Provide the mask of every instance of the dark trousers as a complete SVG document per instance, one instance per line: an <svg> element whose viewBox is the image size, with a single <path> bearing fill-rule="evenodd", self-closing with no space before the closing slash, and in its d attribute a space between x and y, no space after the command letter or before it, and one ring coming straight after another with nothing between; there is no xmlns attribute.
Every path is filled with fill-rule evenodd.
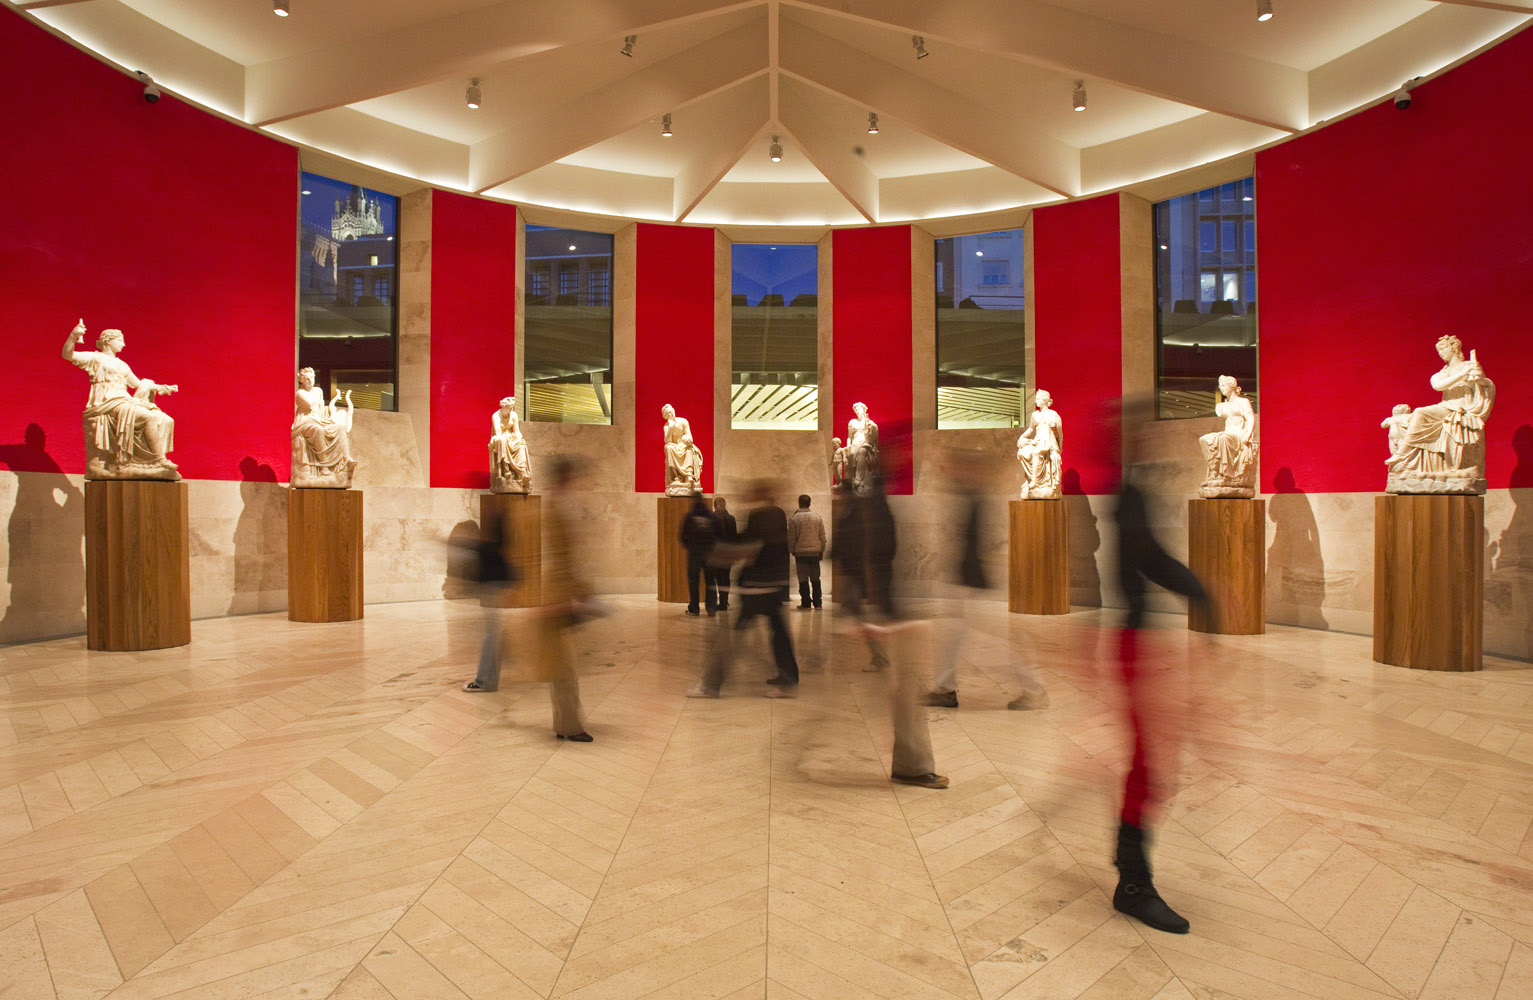
<svg viewBox="0 0 1533 1000"><path fill-rule="evenodd" d="M689 599L688 610L695 613L699 611L699 578L702 578L705 591L706 610L711 614L717 609L717 593L711 568L707 566L703 558L689 551L687 559L687 575Z"/></svg>
<svg viewBox="0 0 1533 1000"><path fill-rule="evenodd" d="M741 631L755 616L765 616L771 633L771 647L778 674L792 684L799 683L799 670L788 630L782 617L782 605L787 596L785 590L742 594L740 608L734 628Z"/></svg>
<svg viewBox="0 0 1533 1000"><path fill-rule="evenodd" d="M800 607L821 607L822 601L820 564L821 556L794 556L800 599Z"/></svg>
<svg viewBox="0 0 1533 1000"><path fill-rule="evenodd" d="M729 599L731 583L731 569L728 565L721 567L708 567L707 571L712 578L717 592L718 610L727 610L729 606Z"/></svg>

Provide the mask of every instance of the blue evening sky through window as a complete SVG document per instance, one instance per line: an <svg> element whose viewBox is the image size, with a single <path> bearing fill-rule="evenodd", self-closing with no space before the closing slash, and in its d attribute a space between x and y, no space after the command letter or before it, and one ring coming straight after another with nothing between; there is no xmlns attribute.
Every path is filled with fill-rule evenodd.
<svg viewBox="0 0 1533 1000"><path fill-rule="evenodd" d="M303 190L311 192L301 198L301 220L316 227L329 234L336 201L347 199L354 185L303 171L301 177ZM382 221L385 234L396 234L395 218L397 201L393 196L364 188L368 196L382 201Z"/></svg>
<svg viewBox="0 0 1533 1000"><path fill-rule="evenodd" d="M781 295L784 303L791 303L798 294L817 294L817 246L813 244L735 244L732 249L732 266L731 287L733 294L745 294L749 305L756 305L764 294L776 293Z"/></svg>

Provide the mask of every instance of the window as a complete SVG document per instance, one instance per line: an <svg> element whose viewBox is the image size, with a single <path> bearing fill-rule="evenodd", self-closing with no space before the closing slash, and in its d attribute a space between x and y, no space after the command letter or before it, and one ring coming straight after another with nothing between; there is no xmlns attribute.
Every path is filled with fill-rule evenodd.
<svg viewBox="0 0 1533 1000"><path fill-rule="evenodd" d="M735 244L732 249L732 329L731 426L738 429L817 429L818 369L817 247L813 245Z"/></svg>
<svg viewBox="0 0 1533 1000"><path fill-rule="evenodd" d="M938 429L974 427L1017 427L1021 423L1023 390L1027 380L1023 238L1022 229L935 240L937 393Z"/></svg>
<svg viewBox="0 0 1533 1000"><path fill-rule="evenodd" d="M299 283L298 364L315 369L316 383L328 396L336 389L352 388L354 405L365 408L396 410L396 305L391 291L397 286L397 198L356 185L310 173L303 173L299 236Z"/></svg>
<svg viewBox="0 0 1533 1000"><path fill-rule="evenodd" d="M525 236L525 282L524 397L530 421L611 424L612 349L612 316L610 286L614 240L610 234L528 225Z"/></svg>
<svg viewBox="0 0 1533 1000"><path fill-rule="evenodd" d="M1234 375L1255 406L1257 399L1257 342L1254 180L1249 178L1154 205L1157 316L1158 410L1160 418L1212 416L1217 399L1217 379L1222 375Z"/></svg>

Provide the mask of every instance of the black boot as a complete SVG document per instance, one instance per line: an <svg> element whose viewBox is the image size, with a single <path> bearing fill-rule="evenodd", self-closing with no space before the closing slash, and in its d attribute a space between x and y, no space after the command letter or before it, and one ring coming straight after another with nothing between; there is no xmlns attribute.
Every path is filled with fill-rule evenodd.
<svg viewBox="0 0 1533 1000"><path fill-rule="evenodd" d="M1120 822L1118 834L1115 864L1119 871L1119 881L1113 896L1113 908L1155 929L1171 933L1184 934L1189 932L1189 923L1162 900L1154 886L1144 850L1144 831L1126 822Z"/></svg>

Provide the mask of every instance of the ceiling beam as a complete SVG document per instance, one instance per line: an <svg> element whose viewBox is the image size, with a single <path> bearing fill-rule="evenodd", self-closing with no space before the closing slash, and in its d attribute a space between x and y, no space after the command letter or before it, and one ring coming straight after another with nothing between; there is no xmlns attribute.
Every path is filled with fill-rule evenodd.
<svg viewBox="0 0 1533 1000"><path fill-rule="evenodd" d="M768 69L765 24L761 19L749 23L607 85L591 90L554 109L540 110L513 120L509 127L470 146L469 187L480 193L645 122L674 108L725 89Z"/></svg>
<svg viewBox="0 0 1533 1000"><path fill-rule="evenodd" d="M794 6L822 11L925 36L929 44L939 39L967 48L1021 60L1183 104L1289 132L1300 131L1309 125L1307 73L1295 68L1033 0L942 0L781 0Z"/></svg>
<svg viewBox="0 0 1533 1000"><path fill-rule="evenodd" d="M673 181L673 219L681 222L705 198L766 130L768 123L763 113L767 106L769 85L766 75L759 75L723 95L710 106L713 122L708 131L708 139L699 154L692 157L677 171Z"/></svg>
<svg viewBox="0 0 1533 1000"><path fill-rule="evenodd" d="M1505 12L1533 15L1533 4L1508 2L1495 2L1495 0L1439 0L1441 2Z"/></svg>
<svg viewBox="0 0 1533 1000"><path fill-rule="evenodd" d="M859 105L897 119L913 129L1063 196L1080 194L1079 150L1056 139L1007 120L975 102L786 18L780 26L784 41L783 72Z"/></svg>
<svg viewBox="0 0 1533 1000"><path fill-rule="evenodd" d="M245 120L258 126L406 90L452 76L484 75L492 67L552 49L589 43L610 36L615 56L624 36L755 6L752 1L719 5L716 0L564 0L549 4L512 0L290 55L246 68Z"/></svg>
<svg viewBox="0 0 1533 1000"><path fill-rule="evenodd" d="M804 87L790 79L784 81L779 94L780 121L785 131L792 135L804 154L842 196L846 198L869 222L879 222L879 180L847 144L844 132L829 125L813 109L811 100Z"/></svg>

